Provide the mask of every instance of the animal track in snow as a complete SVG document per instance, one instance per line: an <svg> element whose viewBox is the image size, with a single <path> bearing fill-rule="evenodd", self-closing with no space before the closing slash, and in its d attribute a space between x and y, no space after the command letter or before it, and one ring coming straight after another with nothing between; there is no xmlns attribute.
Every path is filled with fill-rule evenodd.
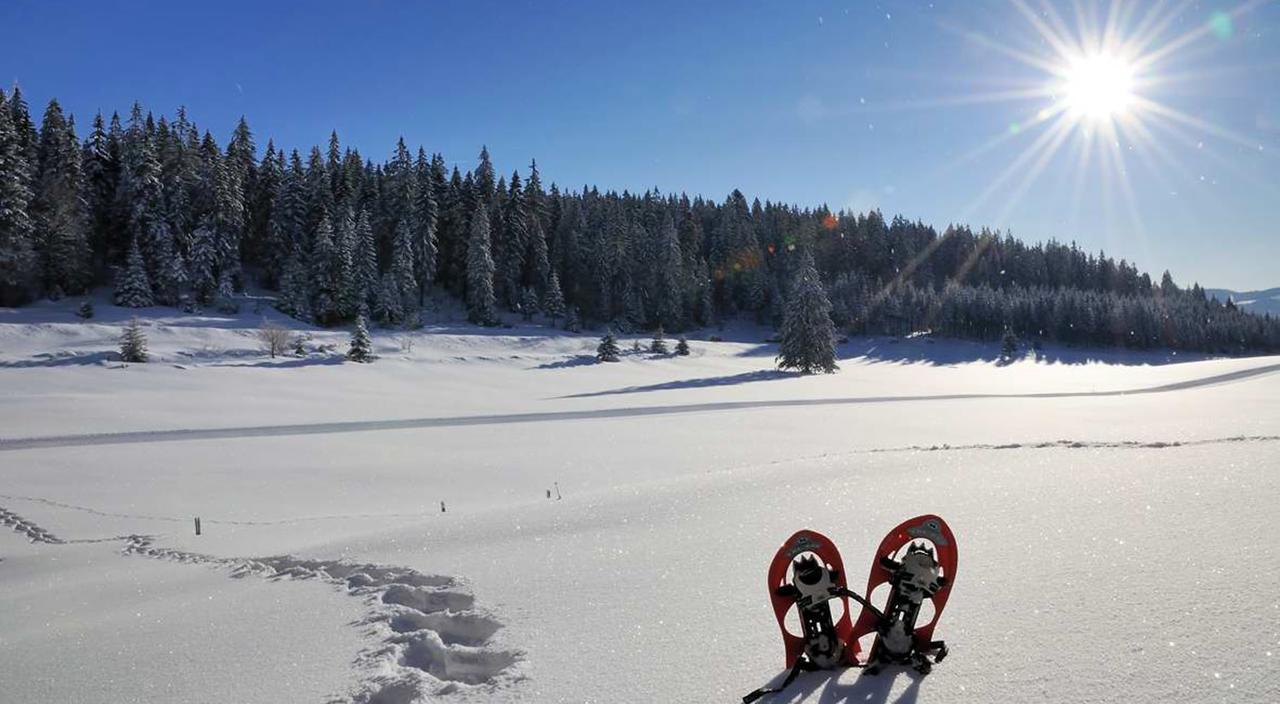
<svg viewBox="0 0 1280 704"><path fill-rule="evenodd" d="M0 524L11 527L15 531L25 536L34 543L61 544L65 542L45 529L0 506Z"/></svg>
<svg viewBox="0 0 1280 704"><path fill-rule="evenodd" d="M370 612L362 622L381 642L362 651L356 661L364 676L354 693L332 699L329 704L409 704L427 697L474 691L490 691L513 684L524 678L519 665L525 656L519 651L495 647L490 640L504 625L493 616L475 607L475 598L454 577L422 574L412 569L285 556L258 558L224 558L156 546L150 536L128 536L123 553L192 564L204 564L226 569L233 578L256 576L271 580L294 579L323 581L363 600Z"/></svg>

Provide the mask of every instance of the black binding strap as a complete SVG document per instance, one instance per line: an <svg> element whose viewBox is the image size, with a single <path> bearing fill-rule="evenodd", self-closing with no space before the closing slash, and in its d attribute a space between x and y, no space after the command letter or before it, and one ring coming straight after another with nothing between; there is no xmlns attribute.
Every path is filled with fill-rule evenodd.
<svg viewBox="0 0 1280 704"><path fill-rule="evenodd" d="M777 687L762 687L754 691L743 697L743 704L750 704L767 694L781 692L796 680L801 671L815 671L821 669L805 658L801 656L797 661L781 684Z"/></svg>

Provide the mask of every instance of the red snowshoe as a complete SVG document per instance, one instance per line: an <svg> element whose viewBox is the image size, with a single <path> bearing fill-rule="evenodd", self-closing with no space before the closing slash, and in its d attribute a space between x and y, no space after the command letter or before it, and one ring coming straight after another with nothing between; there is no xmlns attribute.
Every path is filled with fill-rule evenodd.
<svg viewBox="0 0 1280 704"><path fill-rule="evenodd" d="M775 555L769 569L767 587L784 644L785 652L784 665L791 670L779 687L758 689L742 699L749 703L768 693L780 691L793 682L800 672L854 665L858 662L858 644L851 638L852 626L844 566L839 551L829 539L815 531L801 530L786 540ZM792 608L798 609L802 632L798 636L787 629L785 621ZM843 611L838 620L833 620L830 601L839 599Z"/></svg>
<svg viewBox="0 0 1280 704"><path fill-rule="evenodd" d="M936 515L925 515L905 521L887 535L878 548L868 581L866 594L869 599L881 584L890 584L890 594L882 611L868 604L855 623L851 636L854 642L869 634L876 633L876 638L866 661L862 663L872 675L884 664L908 664L922 673L930 672L933 662L941 661L947 654L945 642L932 640L935 627L948 599L956 573L958 556L955 538L945 521ZM923 625L916 622L925 599L932 601L933 617Z"/></svg>

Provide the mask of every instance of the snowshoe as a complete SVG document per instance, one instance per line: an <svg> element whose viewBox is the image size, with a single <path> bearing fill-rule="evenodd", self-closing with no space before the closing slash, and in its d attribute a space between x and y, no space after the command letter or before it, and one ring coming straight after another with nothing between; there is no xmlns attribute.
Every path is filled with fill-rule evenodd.
<svg viewBox="0 0 1280 704"><path fill-rule="evenodd" d="M944 641L933 641L933 632L949 597L956 571L958 556L955 538L945 521L934 515L925 515L903 522L887 535L878 548L868 581L866 593L869 599L877 587L888 583L891 588L883 610L867 604L854 625L851 636L854 643L873 632L876 637L865 662L860 662L873 675L884 664L909 664L922 674L929 674L933 664L945 658L947 651ZM922 625L916 622L925 599L932 600L934 615L929 622Z"/></svg>
<svg viewBox="0 0 1280 704"><path fill-rule="evenodd" d="M744 703L752 702L766 694L783 690L803 671L835 668L857 663L858 645L850 636L852 632L852 620L849 609L845 571L839 551L828 538L814 531L800 530L783 543L775 555L768 571L767 586L785 648L784 665L791 671L778 688L760 688L743 698ZM798 609L802 633L798 636L787 629L785 621L792 608ZM833 620L830 601L838 598L844 610L838 620Z"/></svg>

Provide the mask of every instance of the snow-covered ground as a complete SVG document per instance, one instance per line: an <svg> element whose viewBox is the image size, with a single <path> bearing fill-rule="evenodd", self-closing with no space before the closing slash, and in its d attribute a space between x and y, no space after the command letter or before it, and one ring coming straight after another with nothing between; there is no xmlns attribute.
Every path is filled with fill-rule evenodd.
<svg viewBox="0 0 1280 704"><path fill-rule="evenodd" d="M959 537L960 566L952 598L937 630L953 654L928 677L892 670L872 679L855 671L809 674L771 701L1246 701L1280 701L1280 553L1271 537L1280 488L1280 358L1223 359L1052 348L1008 367L995 364L996 346L951 341L855 339L842 346L839 375L803 378L771 371L774 350L760 330L742 328L694 334L687 359L630 352L617 364L591 364L596 338L529 326L480 330L439 315L421 332L376 331L377 363L341 364L346 332L313 330L309 357L267 360L253 336L263 314L189 316L159 308L141 312L155 359L147 365L119 365L113 352L126 312L100 300L91 322L72 316L78 300L0 312L0 700L18 702L542 701L731 702L782 673L782 651L764 588L766 564L782 540L804 526L834 538L859 584L880 536L904 518L928 512L944 515Z"/></svg>

